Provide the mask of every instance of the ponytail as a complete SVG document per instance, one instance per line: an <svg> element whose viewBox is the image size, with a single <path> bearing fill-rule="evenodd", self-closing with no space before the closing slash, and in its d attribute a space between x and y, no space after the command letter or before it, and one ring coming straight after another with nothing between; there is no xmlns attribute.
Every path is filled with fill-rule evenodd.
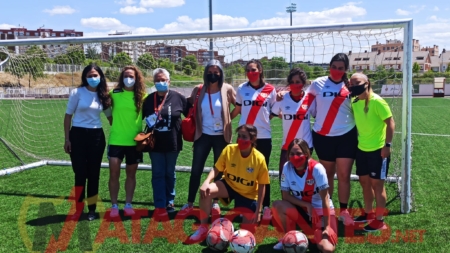
<svg viewBox="0 0 450 253"><path fill-rule="evenodd" d="M367 88L369 93L367 99L366 97L365 102L364 112L366 115L369 109L368 107L370 98L372 94L372 91L370 81L368 81L368 86Z"/></svg>

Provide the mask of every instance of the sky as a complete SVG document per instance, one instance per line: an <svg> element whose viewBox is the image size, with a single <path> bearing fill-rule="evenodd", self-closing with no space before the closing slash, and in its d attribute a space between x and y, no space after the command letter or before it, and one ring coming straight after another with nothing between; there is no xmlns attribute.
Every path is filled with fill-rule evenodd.
<svg viewBox="0 0 450 253"><path fill-rule="evenodd" d="M164 33L209 30L209 0L98 0L94 1L78 0L47 0L43 1L27 0L16 0L3 2L1 9L0 22L0 29L6 29L20 26L32 30L42 27L56 30L71 29L84 32L84 36L101 36L116 31L130 31L134 34ZM429 46L438 45L440 50L446 47L450 50L450 1L434 0L423 1L409 0L386 1L386 0L352 2L323 0L310 1L296 0L212 0L213 8L213 30L272 27L289 25L289 16L285 8L294 2L298 9L293 15L293 25L327 24L413 18L414 22L414 38L420 41L421 46Z"/></svg>

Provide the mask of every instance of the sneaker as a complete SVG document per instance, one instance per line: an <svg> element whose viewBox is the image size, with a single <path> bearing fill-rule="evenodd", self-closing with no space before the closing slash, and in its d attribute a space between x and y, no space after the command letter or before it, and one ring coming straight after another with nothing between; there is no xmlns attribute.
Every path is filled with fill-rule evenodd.
<svg viewBox="0 0 450 253"><path fill-rule="evenodd" d="M175 209L173 204L168 204L166 208L166 210L168 213L172 213L175 212Z"/></svg>
<svg viewBox="0 0 450 253"><path fill-rule="evenodd" d="M206 239L207 234L208 230L208 227L205 225L200 225L200 226L195 233L191 235L188 239L188 242L192 244L193 243L197 243L201 242Z"/></svg>
<svg viewBox="0 0 450 253"><path fill-rule="evenodd" d="M154 211L154 215L160 216L164 216L168 214L166 208L155 208Z"/></svg>
<svg viewBox="0 0 450 253"><path fill-rule="evenodd" d="M271 220L272 218L271 210L270 208L266 206L267 207L264 207L263 211L263 215L262 219L265 220Z"/></svg>
<svg viewBox="0 0 450 253"><path fill-rule="evenodd" d="M88 216L88 220L91 221L95 220L96 216L95 217L95 212L93 211L89 211Z"/></svg>
<svg viewBox="0 0 450 253"><path fill-rule="evenodd" d="M359 216L354 219L354 222L359 223L371 222L371 221L375 219L375 215L372 211L371 213L364 213L364 214Z"/></svg>
<svg viewBox="0 0 450 253"><path fill-rule="evenodd" d="M364 230L367 232L372 232L380 230L383 230L387 228L383 220L374 219L374 220L364 227Z"/></svg>
<svg viewBox="0 0 450 253"><path fill-rule="evenodd" d="M344 210L340 212L339 220L343 222L345 226L347 226L354 225L354 221L350 214L349 213L347 209Z"/></svg>
<svg viewBox="0 0 450 253"><path fill-rule="evenodd" d="M183 205L179 212L178 213L178 214L183 216L188 214L193 210L193 206L188 205L190 204L186 204L184 205Z"/></svg>
<svg viewBox="0 0 450 253"><path fill-rule="evenodd" d="M276 244L274 245L273 249L275 250L279 250L279 251L283 250L283 245L281 240Z"/></svg>
<svg viewBox="0 0 450 253"><path fill-rule="evenodd" d="M113 204L110 210L110 217L113 218L120 216L119 215L119 211L118 206L117 204Z"/></svg>
<svg viewBox="0 0 450 253"><path fill-rule="evenodd" d="M220 217L221 212L220 207L218 203L214 203L212 206L211 214L212 216L217 215L219 215Z"/></svg>
<svg viewBox="0 0 450 253"><path fill-rule="evenodd" d="M135 212L133 208L131 203L126 203L124 208L124 212L126 216L132 216L136 213Z"/></svg>

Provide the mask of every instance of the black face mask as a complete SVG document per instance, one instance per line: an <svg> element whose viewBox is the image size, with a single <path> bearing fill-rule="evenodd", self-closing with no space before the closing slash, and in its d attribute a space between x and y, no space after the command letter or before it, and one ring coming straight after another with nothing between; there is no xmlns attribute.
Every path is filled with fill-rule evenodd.
<svg viewBox="0 0 450 253"><path fill-rule="evenodd" d="M366 87L366 82L365 84L356 86L353 86L349 87L349 91L351 92L351 96L358 96L365 92L367 88Z"/></svg>
<svg viewBox="0 0 450 253"><path fill-rule="evenodd" d="M211 83L214 83L220 80L220 75L214 73L210 73L206 75L207 80Z"/></svg>

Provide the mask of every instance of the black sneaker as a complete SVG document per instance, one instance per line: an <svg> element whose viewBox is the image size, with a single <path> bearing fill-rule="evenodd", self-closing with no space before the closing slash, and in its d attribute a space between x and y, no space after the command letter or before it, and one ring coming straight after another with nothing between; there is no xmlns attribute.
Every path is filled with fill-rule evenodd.
<svg viewBox="0 0 450 253"><path fill-rule="evenodd" d="M364 214L359 216L354 219L354 222L361 223L370 222L376 218L375 215L375 213L364 213Z"/></svg>
<svg viewBox="0 0 450 253"><path fill-rule="evenodd" d="M171 213L175 212L175 209L173 204L168 204L166 208L167 213Z"/></svg>
<svg viewBox="0 0 450 253"><path fill-rule="evenodd" d="M95 212L93 211L89 211L88 216L87 216L89 221L91 221L95 220L96 216L95 217Z"/></svg>
<svg viewBox="0 0 450 253"><path fill-rule="evenodd" d="M376 219L374 220L364 227L364 230L367 232L372 232L380 230L383 230L387 228L384 222L384 220L380 220Z"/></svg>

